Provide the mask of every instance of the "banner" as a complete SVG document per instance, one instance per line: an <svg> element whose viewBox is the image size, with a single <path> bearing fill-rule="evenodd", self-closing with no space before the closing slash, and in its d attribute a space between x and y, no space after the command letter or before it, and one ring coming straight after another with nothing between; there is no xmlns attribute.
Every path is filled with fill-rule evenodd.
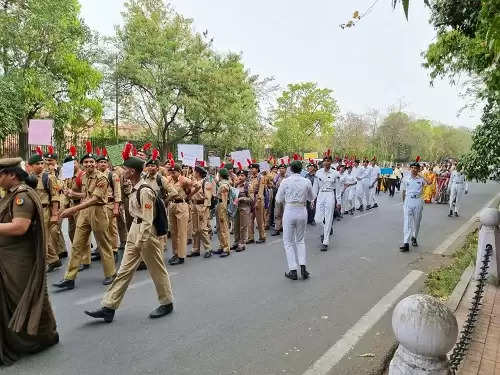
<svg viewBox="0 0 500 375"><path fill-rule="evenodd" d="M220 157L214 156L209 156L209 166L212 167L219 167L221 163Z"/></svg>
<svg viewBox="0 0 500 375"><path fill-rule="evenodd" d="M304 156L303 156L305 160L314 159L318 159L318 152L312 152L308 153L304 153Z"/></svg>
<svg viewBox="0 0 500 375"><path fill-rule="evenodd" d="M178 159L183 161L184 164L191 165L186 162L187 160L190 164L192 160L196 161L196 160L200 161L204 160L204 146L196 144L177 144L178 155Z"/></svg>
<svg viewBox="0 0 500 375"><path fill-rule="evenodd" d="M231 152L231 158L234 162L234 166L237 166L239 161L240 162L243 168L248 168L248 164L247 160L252 160L251 158L251 154L249 150L243 150L239 151Z"/></svg>
<svg viewBox="0 0 500 375"><path fill-rule="evenodd" d="M380 173L382 175L391 175L393 173L393 169L391 168L381 168Z"/></svg>
<svg viewBox="0 0 500 375"><path fill-rule="evenodd" d="M28 136L28 144L33 145L52 145L53 119L41 120L35 120L33 119L29 121Z"/></svg>

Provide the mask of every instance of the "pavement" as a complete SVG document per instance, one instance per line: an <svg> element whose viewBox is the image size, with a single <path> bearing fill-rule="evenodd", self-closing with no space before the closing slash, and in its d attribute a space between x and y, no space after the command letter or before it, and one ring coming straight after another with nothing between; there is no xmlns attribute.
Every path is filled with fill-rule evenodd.
<svg viewBox="0 0 500 375"><path fill-rule="evenodd" d="M280 237L268 237L266 244L247 246L247 251L222 259L217 257L189 259L181 266L168 266L175 296L174 311L170 316L152 321L147 316L157 305L156 295L147 271L138 271L112 324L107 324L95 321L83 314L84 310L97 308L105 289L101 284L103 277L100 263L93 262L90 269L78 275L74 291L56 292L50 284L63 278L64 268L48 275L49 292L56 316L61 343L45 352L24 358L13 366L1 369L2 374L78 375L95 374L172 374L176 375L193 374L259 374L368 374L378 366L394 340L390 326L391 309L400 299L421 289L425 274L420 269L423 257L434 252L444 240L466 223L475 213L498 193L498 183L480 184L472 183L459 218L447 218L448 205L425 205L418 247L405 254L399 252L402 230L402 205L399 193L392 199L382 193L378 199L381 207L335 222L335 236L328 252L320 252L320 226L308 227L306 241L311 279L292 281L285 278L286 262Z"/></svg>

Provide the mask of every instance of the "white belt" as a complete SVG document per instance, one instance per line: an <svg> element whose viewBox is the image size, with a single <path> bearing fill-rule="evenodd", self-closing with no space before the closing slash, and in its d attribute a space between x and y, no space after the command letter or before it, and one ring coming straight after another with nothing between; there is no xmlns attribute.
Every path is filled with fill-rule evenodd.
<svg viewBox="0 0 500 375"><path fill-rule="evenodd" d="M295 206L302 207L306 205L306 203L304 202L286 202L286 205Z"/></svg>
<svg viewBox="0 0 500 375"><path fill-rule="evenodd" d="M334 190L321 190L320 192L322 193L329 192L334 192Z"/></svg>
<svg viewBox="0 0 500 375"><path fill-rule="evenodd" d="M463 184L463 182L454 182L454 184Z"/></svg>
<svg viewBox="0 0 500 375"><path fill-rule="evenodd" d="M422 196L418 194L409 194L408 197L414 199L420 198Z"/></svg>

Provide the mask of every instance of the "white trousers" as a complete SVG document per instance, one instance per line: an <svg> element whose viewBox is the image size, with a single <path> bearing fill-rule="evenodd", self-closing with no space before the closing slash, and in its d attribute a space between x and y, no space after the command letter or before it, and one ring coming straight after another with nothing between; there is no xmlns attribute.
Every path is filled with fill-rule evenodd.
<svg viewBox="0 0 500 375"><path fill-rule="evenodd" d="M368 204L372 206L377 203L375 199L375 195L377 186L377 182L376 180L372 188L369 188L369 199Z"/></svg>
<svg viewBox="0 0 500 375"><path fill-rule="evenodd" d="M449 203L450 207L450 211L454 209L454 212L458 213L462 203L464 194L465 188L464 184L456 184L454 183L451 188L450 198ZM453 203L454 199L455 201L454 207L453 208Z"/></svg>
<svg viewBox="0 0 500 375"><path fill-rule="evenodd" d="M411 238L412 237L417 238L418 236L422 214L423 208L423 200L419 198L414 198L406 197L405 201L403 205L404 220L403 237L403 243L409 243Z"/></svg>
<svg viewBox="0 0 500 375"><path fill-rule="evenodd" d="M342 206L343 211L348 211L355 208L355 203L356 185L352 186L350 186L346 188L343 194L343 208Z"/></svg>
<svg viewBox="0 0 500 375"><path fill-rule="evenodd" d="M359 181L356 185L356 190L357 194L356 199L356 203L359 203L356 208L360 208L360 205L364 205L364 206L368 205L370 201L369 194L370 194L369 187L369 181L365 179L366 180Z"/></svg>
<svg viewBox="0 0 500 375"><path fill-rule="evenodd" d="M304 236L307 223L307 212L306 207L285 205L283 220L283 242L289 270L297 270L298 265L306 265L306 250Z"/></svg>
<svg viewBox="0 0 500 375"><path fill-rule="evenodd" d="M329 243L330 231L333 227L333 221L335 201L335 192L319 192L317 199L316 206L315 222L323 225L323 244L328 245Z"/></svg>

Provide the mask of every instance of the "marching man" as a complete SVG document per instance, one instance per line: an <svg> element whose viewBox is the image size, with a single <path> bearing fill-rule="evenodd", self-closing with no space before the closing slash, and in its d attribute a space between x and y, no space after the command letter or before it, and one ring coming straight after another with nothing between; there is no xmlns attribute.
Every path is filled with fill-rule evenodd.
<svg viewBox="0 0 500 375"><path fill-rule="evenodd" d="M414 247L418 246L417 239L419 231L423 208L422 192L425 185L430 184L419 174L420 170L419 157L417 157L416 162L413 162L410 166L411 170L410 174L404 178L401 185L402 187L402 192L404 215L404 225L403 244L400 248L401 252L409 252L409 242L410 238Z"/></svg>
<svg viewBox="0 0 500 375"><path fill-rule="evenodd" d="M367 209L379 207L375 199L375 195L377 187L378 181L381 175L381 171L379 166L377 165L377 161L375 155L370 162L371 166L370 171L369 200L368 204Z"/></svg>
<svg viewBox="0 0 500 375"><path fill-rule="evenodd" d="M468 194L468 184L465 176L461 171L461 167L456 167L451 174L449 185L451 191L450 196L449 205L450 203L450 210L448 216L451 217L453 216L453 212L456 217L460 216L458 213L461 206L464 194Z"/></svg>
<svg viewBox="0 0 500 375"><path fill-rule="evenodd" d="M340 203L340 195L337 191L337 198L335 195L335 190L337 179L341 177L338 172L331 168L332 158L330 154L330 150L328 150L328 154L323 158L323 167L316 174L317 180L317 184L314 192L317 193L317 197L315 221L317 223L323 223L324 227L321 237L322 242L321 251L327 251L328 249L330 234L333 234L333 219L336 200Z"/></svg>

